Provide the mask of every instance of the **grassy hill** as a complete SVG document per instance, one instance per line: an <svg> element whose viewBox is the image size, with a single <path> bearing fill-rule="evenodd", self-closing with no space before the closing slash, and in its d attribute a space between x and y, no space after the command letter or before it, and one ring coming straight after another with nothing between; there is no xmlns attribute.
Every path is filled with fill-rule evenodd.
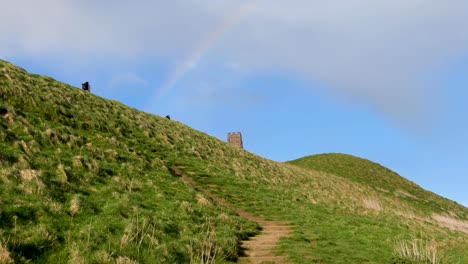
<svg viewBox="0 0 468 264"><path fill-rule="evenodd" d="M322 154L305 157L289 162L290 163L308 169L328 173L348 179L352 181L370 188L377 192L382 196L395 197L408 202L429 214L434 213L450 214L451 211L456 211L460 206L448 200L443 201L440 197L423 189L414 183L402 177L389 169L371 161L345 154L330 153L332 154Z"/></svg>
<svg viewBox="0 0 468 264"><path fill-rule="evenodd" d="M425 190L382 167L353 157L338 155L311 157L289 163L274 162L237 148L180 123L138 111L114 101L104 99L44 76L31 74L9 63L0 61L0 263L203 263L207 255L215 256L217 264L233 262L238 256L240 240L259 231L257 224L236 215L231 209L218 204L171 173L169 168L176 167L199 184L236 207L267 219L286 221L294 226L292 236L280 241L278 252L289 256L291 263L423 263L434 255L438 263L468 263L468 209Z"/></svg>

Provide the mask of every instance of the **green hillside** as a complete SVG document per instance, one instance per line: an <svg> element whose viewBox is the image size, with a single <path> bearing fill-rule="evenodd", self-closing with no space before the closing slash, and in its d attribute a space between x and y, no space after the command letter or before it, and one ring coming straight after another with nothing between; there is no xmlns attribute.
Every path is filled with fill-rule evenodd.
<svg viewBox="0 0 468 264"><path fill-rule="evenodd" d="M346 178L352 181L366 186L371 188L382 195L386 195L390 197L394 196L407 201L423 210L427 213L435 212L440 213L448 213L460 207L449 200L443 201L440 197L423 189L414 183L402 177L389 169L371 161L345 154L329 153L331 154L322 154L305 157L289 162L290 163L305 168L332 174Z"/></svg>
<svg viewBox="0 0 468 264"><path fill-rule="evenodd" d="M200 185L232 205L259 217L288 222L294 227L292 236L281 240L278 249L292 263L430 263L425 260L436 259L432 263L468 263L468 209L424 190L382 167L347 160L338 155L329 159L288 163L274 162L237 148L178 122L141 112L116 102L104 99L44 76L35 75L6 62L0 60L0 263L207 263L207 255L215 256L216 263L234 262L239 255L240 240L259 231L257 224L236 215L233 210L216 203L173 174L169 168L176 167Z"/></svg>

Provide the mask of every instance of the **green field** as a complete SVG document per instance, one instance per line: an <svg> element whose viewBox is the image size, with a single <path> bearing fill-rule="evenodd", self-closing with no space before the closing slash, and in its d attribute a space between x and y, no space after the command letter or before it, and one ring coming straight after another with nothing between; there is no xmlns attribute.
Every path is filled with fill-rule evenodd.
<svg viewBox="0 0 468 264"><path fill-rule="evenodd" d="M279 251L293 263L468 263L468 209L425 190L388 169L366 160L343 154L325 154L307 157L286 163L274 162L237 148L178 122L138 111L115 101L105 99L44 76L30 74L18 67L0 59L0 263L204 263L210 254L219 263L234 263L239 255L241 240L260 231L258 225L236 215L233 210L218 204L171 173L168 168L177 167L200 185L236 207L267 219L288 221L293 227L293 236L280 240Z"/></svg>

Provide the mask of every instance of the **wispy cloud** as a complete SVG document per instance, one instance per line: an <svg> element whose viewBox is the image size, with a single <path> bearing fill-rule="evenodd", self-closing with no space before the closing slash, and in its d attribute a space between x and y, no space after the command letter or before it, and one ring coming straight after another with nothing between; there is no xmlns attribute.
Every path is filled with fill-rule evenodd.
<svg viewBox="0 0 468 264"><path fill-rule="evenodd" d="M254 91L241 90L230 87L220 87L220 85L207 82L203 82L189 88L185 94L180 98L180 102L186 105L190 105L194 106L198 105L210 105L217 104L227 106L237 106L246 109L250 106L261 104L267 100L264 95L259 94Z"/></svg>
<svg viewBox="0 0 468 264"><path fill-rule="evenodd" d="M242 80L237 78L244 79L248 73L243 70L240 65L223 64L218 67L209 63L202 63L192 70L192 74L187 75L178 86L174 88L179 92L174 98L177 104L194 107L203 108L216 106L231 107L239 107L243 109L248 109L253 106L264 103L268 100L267 96L257 89L250 87L245 87Z"/></svg>
<svg viewBox="0 0 468 264"><path fill-rule="evenodd" d="M390 1L354 0L345 1L333 0L322 2L303 0L286 1L282 0L259 1L255 9L230 29L219 42L215 50L207 50L223 64L235 61L231 66L249 68L252 72L270 70L287 73L294 78L321 84L339 97L366 104L389 116L401 120L413 120L423 117L440 104L440 94L443 88L428 83L432 69L460 55L468 53L468 2L459 0L451 1L394 0ZM104 1L19 0L2 3L2 15L0 19L0 49L6 55L18 54L56 56L63 54L79 54L80 58L91 59L97 55L112 58L145 58L152 57L169 61L179 60L189 53L233 10L241 4L236 0L228 0L214 3L208 0L140 1L136 2L118 1Z"/></svg>
<svg viewBox="0 0 468 264"><path fill-rule="evenodd" d="M147 86L148 85L148 81L140 77L134 73L128 72L127 73L123 73L115 75L114 75L110 81L110 86L113 87L128 84L132 84L136 85Z"/></svg>

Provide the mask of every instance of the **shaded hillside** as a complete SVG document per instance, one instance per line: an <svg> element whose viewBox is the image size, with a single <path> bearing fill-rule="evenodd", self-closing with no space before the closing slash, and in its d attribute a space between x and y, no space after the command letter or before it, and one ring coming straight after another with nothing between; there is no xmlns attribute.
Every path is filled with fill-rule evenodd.
<svg viewBox="0 0 468 264"><path fill-rule="evenodd" d="M19 263L199 263L207 254L216 256L217 263L234 261L238 255L240 238L257 231L257 225L238 216L230 209L219 205L172 174L168 168L177 168L196 182L229 203L254 215L273 220L289 222L294 227L293 236L280 240L278 252L294 263L406 263L417 258L404 253L405 246L417 244L420 251L435 248L437 257L448 263L468 263L466 252L468 245L468 209L421 189L423 196L411 190L419 187L402 179L396 180L387 192L338 172L329 173L264 159L176 122L135 110L117 102L104 99L43 76L31 74L0 60L0 263L14 260ZM409 199L396 194L400 188L416 198ZM430 199L429 205L418 200Z"/></svg>

